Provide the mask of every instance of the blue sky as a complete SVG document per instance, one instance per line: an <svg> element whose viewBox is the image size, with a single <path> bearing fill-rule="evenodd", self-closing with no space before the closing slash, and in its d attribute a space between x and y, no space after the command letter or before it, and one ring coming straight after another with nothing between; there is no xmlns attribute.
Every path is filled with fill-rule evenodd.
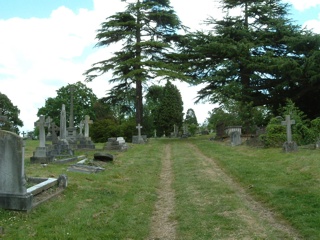
<svg viewBox="0 0 320 240"><path fill-rule="evenodd" d="M94 63L109 57L116 48L94 48L96 31L105 18L116 12L124 10L124 4L119 0L0 0L0 81L1 87L0 92L6 95L20 110L20 118L24 123L23 131L32 131L38 109L44 105L47 98L56 96L56 90L69 84L84 80L83 73ZM199 0L195 1L177 0L171 0L171 4L183 23L194 30L204 28L200 23L209 16L217 18L223 15L217 7L215 0ZM290 17L299 25L307 24L308 28L313 28L315 32L320 33L320 0L283 0L293 5ZM194 105L194 99L200 87L189 87L186 83L176 83L181 92L184 104L184 112L189 108L193 108L200 123L208 117L208 113L216 106L209 103ZM106 91L111 88L107 81L111 75L107 74L87 84L99 98L105 96Z"/></svg>
<svg viewBox="0 0 320 240"><path fill-rule="evenodd" d="M89 0L0 0L0 19L8 19L13 17L28 18L34 17L39 18L47 18L51 13L53 9L56 9L61 6L64 6L75 11L81 8L84 8L92 10L93 8L93 1Z"/></svg>

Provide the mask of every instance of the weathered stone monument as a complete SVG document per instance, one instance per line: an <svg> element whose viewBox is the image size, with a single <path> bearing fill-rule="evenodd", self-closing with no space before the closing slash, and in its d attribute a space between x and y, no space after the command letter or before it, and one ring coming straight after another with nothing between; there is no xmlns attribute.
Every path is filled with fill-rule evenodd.
<svg viewBox="0 0 320 240"><path fill-rule="evenodd" d="M61 179L64 179L65 184L61 187L65 189L67 180L66 176L59 178L60 180L52 178L46 179L33 178L32 180L36 181L35 185L27 189L27 178L25 177L24 162L24 146L22 138L11 132L0 130L0 208L14 210L28 211L38 204L35 200L36 196L54 186L59 187ZM53 197L53 195L50 195L46 198Z"/></svg>
<svg viewBox="0 0 320 240"><path fill-rule="evenodd" d="M230 135L230 141L232 146L234 146L241 145L242 141L241 140L241 133L237 131L233 131L235 132L231 132Z"/></svg>
<svg viewBox="0 0 320 240"><path fill-rule="evenodd" d="M129 148L128 147L123 137L119 137L115 138L108 138L108 141L105 147L105 150L110 150L125 151Z"/></svg>
<svg viewBox="0 0 320 240"><path fill-rule="evenodd" d="M45 118L42 114L39 118L39 119L35 124L39 129L39 145L33 153L33 155L30 159L32 164L33 163L48 163L52 161L53 161L53 157L51 154L50 150L46 147L45 142L46 142L45 133L45 127L47 123L46 124Z"/></svg>
<svg viewBox="0 0 320 240"><path fill-rule="evenodd" d="M95 146L93 142L89 136L89 125L92 124L93 124L93 122L90 118L90 116L86 115L84 120L81 121L83 125L82 126L80 129L81 129L81 134L79 134L79 143L77 146L77 148L82 149L86 148L87 149L95 149ZM84 125L84 136L80 136L82 135L82 128Z"/></svg>
<svg viewBox="0 0 320 240"><path fill-rule="evenodd" d="M143 128L140 124L140 122L137 127L136 125L136 127L138 131L138 135L136 136L132 136L132 143L136 144L140 144L145 143L144 137L141 135L141 129ZM145 137L146 139L146 136Z"/></svg>
<svg viewBox="0 0 320 240"><path fill-rule="evenodd" d="M226 135L227 134L230 138L230 142L232 146L236 146L241 144L241 136L242 126L229 126L225 128Z"/></svg>
<svg viewBox="0 0 320 240"><path fill-rule="evenodd" d="M73 100L74 86L71 85L70 88L70 111L69 122L69 126L67 129L67 139L69 144L71 148L76 148L77 142L77 138L76 127L74 127L74 117L73 104Z"/></svg>
<svg viewBox="0 0 320 240"><path fill-rule="evenodd" d="M290 115L286 115L285 117L285 121L282 121L281 124L285 126L286 126L286 130L287 140L283 145L283 149L286 153L287 152L297 151L298 149L296 142L292 141L292 136L291 125L295 124L295 120L291 120L290 117Z"/></svg>
<svg viewBox="0 0 320 240"><path fill-rule="evenodd" d="M66 105L62 104L62 108L60 114L60 124L59 137L55 143L53 142L53 150L52 155L57 156L69 156L73 155L73 150L71 149L67 140L66 118L66 113L65 106ZM52 132L54 135L56 131L57 130L52 128ZM52 136L53 140L56 137Z"/></svg>
<svg viewBox="0 0 320 240"><path fill-rule="evenodd" d="M178 127L175 123L173 127L173 132L171 133L171 137L178 137Z"/></svg>

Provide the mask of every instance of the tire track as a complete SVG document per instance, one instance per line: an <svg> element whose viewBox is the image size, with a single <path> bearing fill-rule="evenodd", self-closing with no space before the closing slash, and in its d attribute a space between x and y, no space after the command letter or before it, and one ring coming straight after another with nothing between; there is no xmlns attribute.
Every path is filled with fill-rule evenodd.
<svg viewBox="0 0 320 240"><path fill-rule="evenodd" d="M175 194L173 188L171 187L173 180L173 175L171 159L171 149L170 145L165 145L165 154L162 160L162 169L160 175L160 187L158 191L158 199L155 206L155 210L152 217L151 228L148 240L172 240L176 239L176 228L177 222L171 217L174 213L175 199Z"/></svg>
<svg viewBox="0 0 320 240"><path fill-rule="evenodd" d="M256 213L258 217L268 224L268 225L277 230L286 234L289 239L293 239L297 240L301 238L295 229L293 228L283 220L278 217L269 209L265 207L259 202L253 199L250 195L246 193L245 189L237 183L223 171L213 159L206 156L193 144L189 143L189 147L203 160L203 163L210 166L206 171L207 174L214 178L218 177L229 184L236 193L239 198L243 201L245 205L249 210L241 213L244 219L248 221L251 225L251 227L259 231L263 231L267 232L263 226L260 222L255 222L250 212Z"/></svg>

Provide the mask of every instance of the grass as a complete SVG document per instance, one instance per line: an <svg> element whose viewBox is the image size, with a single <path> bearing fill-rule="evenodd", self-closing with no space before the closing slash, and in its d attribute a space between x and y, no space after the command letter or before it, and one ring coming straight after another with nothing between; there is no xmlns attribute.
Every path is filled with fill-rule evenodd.
<svg viewBox="0 0 320 240"><path fill-rule="evenodd" d="M245 146L232 147L220 142L209 141L207 136L187 139L153 139L146 145L133 145L125 152L110 152L115 155L114 163L103 163L105 171L95 174L86 174L66 171L69 164L49 164L45 167L30 163L30 158L39 142L27 140L25 150L25 167L27 176L42 177L57 177L61 174L67 174L69 183L62 195L39 206L28 213L14 211L0 210L0 225L4 230L4 234L0 235L0 239L147 239L149 235L151 220L157 198L157 192L165 145L170 144L174 181L171 185L175 191L175 211L171 217L177 221L177 239L290 239L285 233L276 230L247 205L226 176L241 186L255 199L268 207L299 232L303 239L320 239L320 184L320 171L319 150L302 149L295 153L284 153L279 149L258 149ZM88 159L92 159L95 152L102 151L103 144L96 144L96 151L76 151L77 155L87 155ZM216 164L224 171L218 171Z"/></svg>

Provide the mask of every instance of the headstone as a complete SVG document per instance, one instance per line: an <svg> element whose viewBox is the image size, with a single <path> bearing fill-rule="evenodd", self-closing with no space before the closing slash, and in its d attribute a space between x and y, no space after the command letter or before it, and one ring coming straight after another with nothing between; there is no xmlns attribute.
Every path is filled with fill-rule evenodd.
<svg viewBox="0 0 320 240"><path fill-rule="evenodd" d="M65 106L66 105L62 104L62 108L60 114L60 140L66 140L66 113Z"/></svg>
<svg viewBox="0 0 320 240"><path fill-rule="evenodd" d="M73 103L73 97L74 87L72 84L70 87L70 111L69 122L69 126L67 129L67 139L70 146L71 147L76 149L77 141L76 127L74 127L74 120Z"/></svg>
<svg viewBox="0 0 320 240"><path fill-rule="evenodd" d="M231 132L230 137L231 144L232 146L236 146L241 145L241 133L238 131L233 131L235 132Z"/></svg>
<svg viewBox="0 0 320 240"><path fill-rule="evenodd" d="M55 196L65 188L66 184L58 191L52 191L52 188L56 187L60 188L58 179L50 178L26 178L24 168L24 144L22 139L14 133L0 130L0 208L14 210L28 211L39 204ZM35 183L35 185L27 189L27 183ZM44 192L45 198L41 197Z"/></svg>
<svg viewBox="0 0 320 240"><path fill-rule="evenodd" d="M154 133L154 138L157 138L157 130L155 128Z"/></svg>
<svg viewBox="0 0 320 240"><path fill-rule="evenodd" d="M48 129L48 134L47 132L46 140L48 141L52 140L51 131L51 126L52 120L50 116L48 116L45 121L46 125Z"/></svg>
<svg viewBox="0 0 320 240"><path fill-rule="evenodd" d="M114 156L112 154L104 153L95 153L94 156L94 160L99 161L109 162L114 160Z"/></svg>
<svg viewBox="0 0 320 240"><path fill-rule="evenodd" d="M216 125L216 134L215 139L218 140L224 140L222 139L226 136L225 129L225 125L224 123L220 123Z"/></svg>
<svg viewBox="0 0 320 240"><path fill-rule="evenodd" d="M140 144L145 143L145 141L141 134L141 129L143 128L140 124L140 122L137 127L136 125L137 131L138 129L138 134L137 136L133 136L132 139L132 143L136 144Z"/></svg>
<svg viewBox="0 0 320 240"><path fill-rule="evenodd" d="M108 138L108 141L105 147L105 150L112 150L125 151L129 148L128 147L123 137L120 137L116 138Z"/></svg>
<svg viewBox="0 0 320 240"><path fill-rule="evenodd" d="M79 126L79 136L83 136L83 129L84 125L83 120L81 120Z"/></svg>
<svg viewBox="0 0 320 240"><path fill-rule="evenodd" d="M45 142L46 142L45 137L45 128L44 128L46 125L45 118L42 114L39 118L39 119L35 124L39 129L39 145L33 153L33 155L30 159L32 164L33 163L48 163L52 161L54 157L51 155L50 150L46 147Z"/></svg>
<svg viewBox="0 0 320 240"><path fill-rule="evenodd" d="M81 128L81 133L84 125L85 131L84 136L79 134L78 138L79 142L77 146L78 149L95 149L95 145L94 144L89 136L89 125L93 123L93 122L94 121L90 120L90 116L86 115L84 120L81 121L82 123L83 124L79 123L82 125Z"/></svg>
<svg viewBox="0 0 320 240"><path fill-rule="evenodd" d="M84 134L87 139L89 136L89 124L92 124L93 122L94 121L90 120L90 116L86 115L85 117L84 124L85 130L85 134Z"/></svg>
<svg viewBox="0 0 320 240"><path fill-rule="evenodd" d="M0 130L0 208L8 209L23 210L27 210L31 209L33 195L27 193L26 182L24 170L24 153L23 140L17 135L13 133L5 131Z"/></svg>
<svg viewBox="0 0 320 240"><path fill-rule="evenodd" d="M295 120L291 120L290 117L290 115L286 115L285 119L286 120L281 122L282 125L286 126L286 130L287 140L283 145L283 149L286 153L287 152L297 151L298 149L296 142L292 141L292 136L291 125L295 124Z"/></svg>

